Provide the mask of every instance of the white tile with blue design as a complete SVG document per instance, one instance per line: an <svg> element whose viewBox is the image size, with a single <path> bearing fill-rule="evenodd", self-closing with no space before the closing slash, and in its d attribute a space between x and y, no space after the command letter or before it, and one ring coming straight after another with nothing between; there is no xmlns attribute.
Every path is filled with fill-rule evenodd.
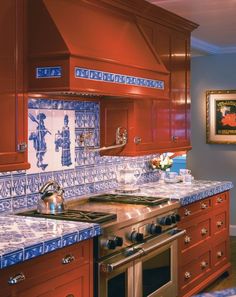
<svg viewBox="0 0 236 297"><path fill-rule="evenodd" d="M93 237L99 235L101 232L101 227L97 224L62 221L40 218L34 218L9 215L2 215L0 218L0 223L1 227L0 232L0 267L4 268L36 257L52 251Z"/></svg>
<svg viewBox="0 0 236 297"><path fill-rule="evenodd" d="M195 295L192 297L236 297L236 287L232 288L231 288L219 291L203 293L201 294Z"/></svg>

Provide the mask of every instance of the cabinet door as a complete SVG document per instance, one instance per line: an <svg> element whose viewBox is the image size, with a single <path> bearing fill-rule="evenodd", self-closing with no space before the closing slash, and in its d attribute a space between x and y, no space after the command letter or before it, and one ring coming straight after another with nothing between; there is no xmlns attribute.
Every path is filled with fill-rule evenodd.
<svg viewBox="0 0 236 297"><path fill-rule="evenodd" d="M0 150L0 171L15 170L29 168L29 164L27 164L27 150L25 149L27 141L27 120L26 116L27 112L26 99L24 96L24 84L23 61L25 48L24 47L24 0L9 0L0 2L0 18L2 26L0 26L0 36L2 41L0 49L0 125L1 129Z"/></svg>

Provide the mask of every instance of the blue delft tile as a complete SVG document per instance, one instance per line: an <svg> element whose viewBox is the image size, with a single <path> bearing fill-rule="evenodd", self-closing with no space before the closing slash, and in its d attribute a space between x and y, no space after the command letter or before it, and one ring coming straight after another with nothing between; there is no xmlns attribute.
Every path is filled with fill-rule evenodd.
<svg viewBox="0 0 236 297"><path fill-rule="evenodd" d="M75 128L85 128L85 112L80 112L76 111L75 114Z"/></svg>
<svg viewBox="0 0 236 297"><path fill-rule="evenodd" d="M74 110L75 109L74 102L75 101L67 101L65 100L63 104L63 109L66 110Z"/></svg>
<svg viewBox="0 0 236 297"><path fill-rule="evenodd" d="M27 194L36 193L38 192L41 184L40 182L40 178L39 174L28 174L27 177L27 185L26 192Z"/></svg>
<svg viewBox="0 0 236 297"><path fill-rule="evenodd" d="M83 101L75 101L74 104L74 110L77 111L84 111L85 109L85 103L87 102Z"/></svg>
<svg viewBox="0 0 236 297"><path fill-rule="evenodd" d="M36 72L35 74L37 79L44 78L58 78L62 77L62 67L60 66L57 66L53 67L36 67Z"/></svg>
<svg viewBox="0 0 236 297"><path fill-rule="evenodd" d="M62 169L61 171L57 171L53 172L53 181L54 179L57 183L58 182L59 185L63 185L64 183L64 175Z"/></svg>
<svg viewBox="0 0 236 297"><path fill-rule="evenodd" d="M74 191L74 187L72 186L70 187L64 188L64 198L66 199L73 198L75 196Z"/></svg>
<svg viewBox="0 0 236 297"><path fill-rule="evenodd" d="M0 213L6 212L7 213L13 212L12 211L12 199L10 198L6 198L8 199L0 199Z"/></svg>
<svg viewBox="0 0 236 297"><path fill-rule="evenodd" d="M39 198L40 198L40 194L38 193L33 194L27 195L27 207L30 208L35 208L33 207L37 206Z"/></svg>
<svg viewBox="0 0 236 297"><path fill-rule="evenodd" d="M28 108L31 109L39 109L40 105L40 99L30 98L28 100Z"/></svg>
<svg viewBox="0 0 236 297"><path fill-rule="evenodd" d="M27 197L25 196L18 196L20 197L16 197L12 199L12 204L13 212L16 212L22 209L26 209L27 207Z"/></svg>
<svg viewBox="0 0 236 297"><path fill-rule="evenodd" d="M103 78L103 73L102 71L90 70L89 77L90 79L95 80L102 80Z"/></svg>
<svg viewBox="0 0 236 297"><path fill-rule="evenodd" d="M236 288L229 288L231 289L226 289L221 291L217 291L211 292L203 293L196 295L192 296L195 297L228 297L232 296L232 297L236 295Z"/></svg>
<svg viewBox="0 0 236 297"><path fill-rule="evenodd" d="M78 68L80 67L75 67L75 77L85 78L89 78L89 71L88 69Z"/></svg>
<svg viewBox="0 0 236 297"><path fill-rule="evenodd" d="M62 239L62 247L68 246L77 242L78 242L78 233L76 232L69 234L63 236Z"/></svg>
<svg viewBox="0 0 236 297"><path fill-rule="evenodd" d="M4 198L8 198L11 197L11 193L12 187L11 178L5 178L7 179L3 178L5 179L0 179L0 199Z"/></svg>
<svg viewBox="0 0 236 297"><path fill-rule="evenodd" d="M60 100L51 100L51 109L60 110L62 110L64 107L64 102L66 101Z"/></svg>
<svg viewBox="0 0 236 297"><path fill-rule="evenodd" d="M39 243L41 244L37 244L33 246L27 247L24 249L24 260L28 260L36 257L42 255L44 250L43 247L43 243Z"/></svg>
<svg viewBox="0 0 236 297"><path fill-rule="evenodd" d="M79 241L85 240L93 237L94 235L94 230L93 228L89 228L84 230L79 231Z"/></svg>
<svg viewBox="0 0 236 297"><path fill-rule="evenodd" d="M78 166L75 171L75 185L77 185L84 184L85 178L85 171L83 167L79 168Z"/></svg>
<svg viewBox="0 0 236 297"><path fill-rule="evenodd" d="M114 82L115 78L115 75L111 73L109 73L103 72L103 76L102 80L105 81L110 82Z"/></svg>
<svg viewBox="0 0 236 297"><path fill-rule="evenodd" d="M97 236L102 234L102 230L100 226L101 225L95 225L94 228L94 236Z"/></svg>
<svg viewBox="0 0 236 297"><path fill-rule="evenodd" d="M21 249L4 255L2 257L2 268L3 268L19 263L23 261L23 249Z"/></svg>
<svg viewBox="0 0 236 297"><path fill-rule="evenodd" d="M84 116L84 127L87 128L95 128L95 121L96 117L95 113L91 112L86 112Z"/></svg>
<svg viewBox="0 0 236 297"><path fill-rule="evenodd" d="M84 108L87 113L87 111L96 112L94 111L98 108L96 107L99 106L99 103L86 101L84 103Z"/></svg>
<svg viewBox="0 0 236 297"><path fill-rule="evenodd" d="M64 180L63 187L70 187L74 186L75 182L75 171L73 170L64 170Z"/></svg>
<svg viewBox="0 0 236 297"><path fill-rule="evenodd" d="M13 178L12 183L12 194L10 194L14 197L17 196L21 196L26 194L26 176L24 175L21 176Z"/></svg>
<svg viewBox="0 0 236 297"><path fill-rule="evenodd" d="M57 238L55 239L49 240L44 242L44 253L47 253L53 251L62 247L62 240L61 238Z"/></svg>
<svg viewBox="0 0 236 297"><path fill-rule="evenodd" d="M41 173L39 174L40 178L40 184L41 186L45 184L48 180L52 180L53 178L53 173L51 172L47 172L45 173Z"/></svg>
<svg viewBox="0 0 236 297"><path fill-rule="evenodd" d="M41 99L40 102L40 109L50 109L51 111L52 107L52 104L51 99Z"/></svg>

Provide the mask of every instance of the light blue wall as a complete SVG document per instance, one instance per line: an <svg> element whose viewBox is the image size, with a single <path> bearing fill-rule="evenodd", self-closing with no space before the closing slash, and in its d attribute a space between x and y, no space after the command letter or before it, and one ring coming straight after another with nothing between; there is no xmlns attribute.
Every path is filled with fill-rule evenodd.
<svg viewBox="0 0 236 297"><path fill-rule="evenodd" d="M208 90L231 90L236 89L236 54L227 54L223 55L215 55L198 57L192 58L191 67L191 135L192 149L187 156L187 166L191 169L194 176L198 179L223 180L231 180L236 186L236 145L212 144L206 144L206 99L205 92ZM236 225L236 190L235 188L231 190L231 224Z"/></svg>

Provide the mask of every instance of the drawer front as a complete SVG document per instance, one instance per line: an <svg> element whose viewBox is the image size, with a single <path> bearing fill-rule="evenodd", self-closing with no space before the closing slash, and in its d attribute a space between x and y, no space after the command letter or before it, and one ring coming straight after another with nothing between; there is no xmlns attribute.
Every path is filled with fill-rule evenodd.
<svg viewBox="0 0 236 297"><path fill-rule="evenodd" d="M222 231L226 230L227 227L228 229L227 220L227 215L226 211L224 211L220 213L214 215L214 218L212 222L213 222L213 231L214 235L218 235L218 234L222 233Z"/></svg>
<svg viewBox="0 0 236 297"><path fill-rule="evenodd" d="M213 196L212 198L213 208L216 208L221 207L221 208L226 205L227 205L228 201L228 192L224 192Z"/></svg>
<svg viewBox="0 0 236 297"><path fill-rule="evenodd" d="M221 266L227 262L228 258L228 241L226 240L222 242L217 244L216 245L213 250L213 264L214 268Z"/></svg>
<svg viewBox="0 0 236 297"><path fill-rule="evenodd" d="M185 219L191 218L196 215L201 215L205 213L209 210L211 209L211 199L209 198L199 201L195 202L192 204L180 208L179 213L181 217L182 220L187 220Z"/></svg>
<svg viewBox="0 0 236 297"><path fill-rule="evenodd" d="M179 240L182 253L183 252L199 244L200 244L207 239L209 239L211 235L211 227L210 229L211 223L211 219L209 218L194 224L194 223L190 226L189 227L181 226L182 228L186 230L186 234L180 239Z"/></svg>
<svg viewBox="0 0 236 297"><path fill-rule="evenodd" d="M180 285L181 289L183 289L187 287L191 287L193 282L197 281L195 280L210 272L211 266L211 252L207 251L191 261L184 266L182 268L180 274Z"/></svg>
<svg viewBox="0 0 236 297"><path fill-rule="evenodd" d="M54 277L61 274L66 273L71 270L81 266L85 264L89 263L90 255L91 242L88 240L75 245L57 250L46 255L40 256L36 258L13 266L2 270L1 278L0 283L1 288L8 288L16 290L30 286L33 286L41 282L45 279ZM21 280L15 284L9 285L8 283L11 278L17 279L16 278L20 279L25 278L24 280Z"/></svg>

